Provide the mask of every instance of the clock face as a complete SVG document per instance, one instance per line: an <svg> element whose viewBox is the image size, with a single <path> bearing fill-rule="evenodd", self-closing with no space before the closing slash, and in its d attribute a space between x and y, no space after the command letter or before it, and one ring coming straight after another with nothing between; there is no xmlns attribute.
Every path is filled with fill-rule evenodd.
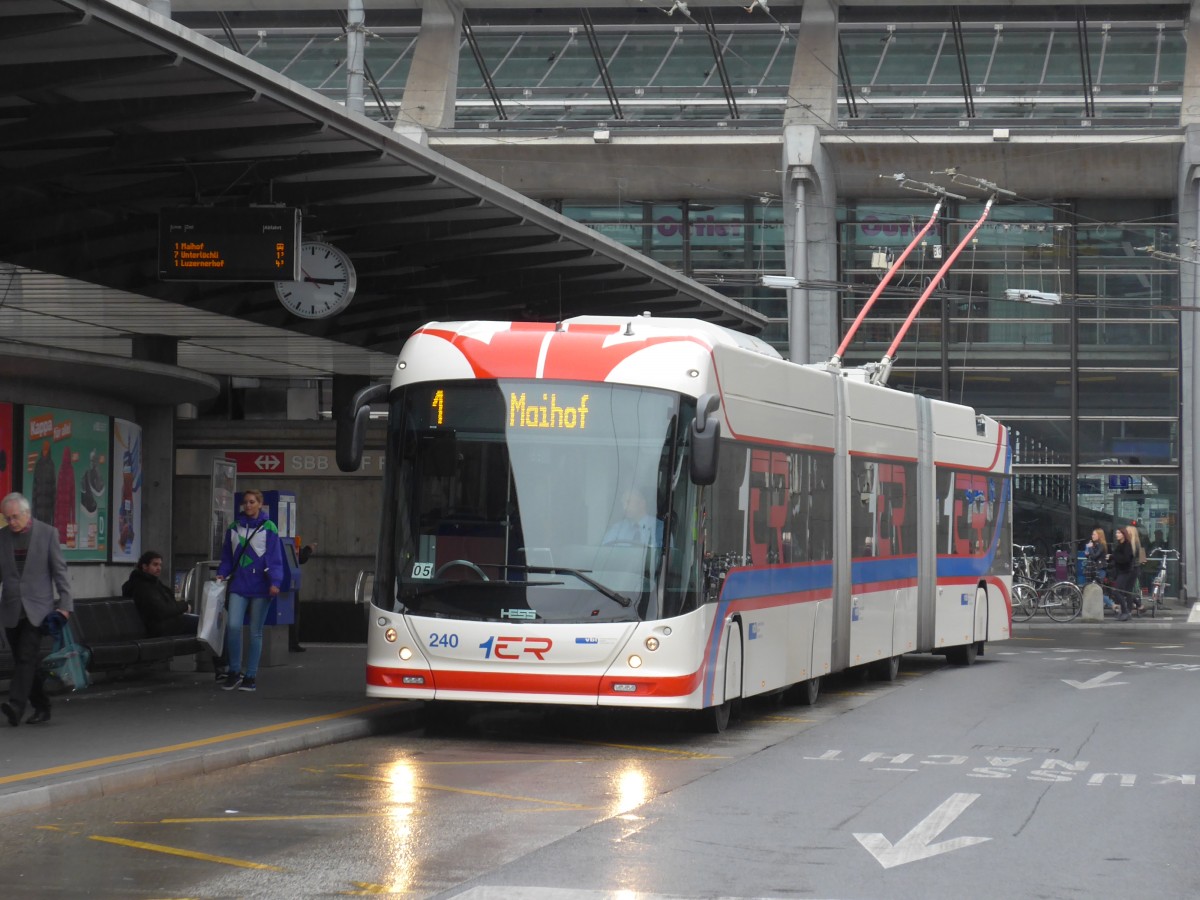
<svg viewBox="0 0 1200 900"><path fill-rule="evenodd" d="M328 317L344 309L352 300L356 287L356 273L351 261L345 253L328 243L308 241L302 244L300 252L300 265L302 276L301 281L280 281L275 283L276 294L283 305L296 316L313 319Z"/></svg>

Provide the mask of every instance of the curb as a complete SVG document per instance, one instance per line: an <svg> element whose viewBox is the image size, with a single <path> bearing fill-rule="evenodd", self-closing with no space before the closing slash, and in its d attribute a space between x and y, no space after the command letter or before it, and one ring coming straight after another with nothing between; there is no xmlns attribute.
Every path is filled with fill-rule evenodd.
<svg viewBox="0 0 1200 900"><path fill-rule="evenodd" d="M1131 631L1152 630L1192 630L1200 627L1200 622L1191 622L1186 618L1158 619L1151 617L1118 622L1114 619L1106 619L1102 621L1085 621L1080 618L1068 622L1062 623L1052 621L1012 623L1011 629L1013 633L1024 630L1053 630L1064 629L1073 630L1086 627L1112 629L1116 628L1127 629Z"/></svg>
<svg viewBox="0 0 1200 900"><path fill-rule="evenodd" d="M39 811L65 804L103 798L127 791L168 784L181 779L214 772L291 753L401 730L412 727L423 704L408 702L396 709L365 714L359 718L329 721L244 745L185 752L177 755L166 752L163 757L121 764L112 769L72 775L58 780L49 775L50 782L0 793L0 816Z"/></svg>

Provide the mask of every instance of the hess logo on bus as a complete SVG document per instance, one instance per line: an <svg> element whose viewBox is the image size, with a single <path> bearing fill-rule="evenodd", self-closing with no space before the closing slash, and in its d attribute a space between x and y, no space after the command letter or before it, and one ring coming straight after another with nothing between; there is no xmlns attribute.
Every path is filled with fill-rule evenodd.
<svg viewBox="0 0 1200 900"><path fill-rule="evenodd" d="M527 655L543 661L553 644L552 639L543 637L497 636L492 636L478 646L484 651L484 659L494 658L508 660L517 660Z"/></svg>

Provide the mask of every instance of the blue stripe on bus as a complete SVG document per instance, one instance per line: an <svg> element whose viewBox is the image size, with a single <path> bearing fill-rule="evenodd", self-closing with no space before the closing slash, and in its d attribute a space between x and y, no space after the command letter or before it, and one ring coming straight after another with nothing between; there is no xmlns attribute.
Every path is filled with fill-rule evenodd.
<svg viewBox="0 0 1200 900"><path fill-rule="evenodd" d="M758 597L832 589L832 563L823 563L734 570L728 574L721 595L723 601L737 600Z"/></svg>
<svg viewBox="0 0 1200 900"><path fill-rule="evenodd" d="M851 562L851 579L854 586L860 589L873 583L911 580L917 578L917 560L915 556L904 556L893 558L865 559Z"/></svg>

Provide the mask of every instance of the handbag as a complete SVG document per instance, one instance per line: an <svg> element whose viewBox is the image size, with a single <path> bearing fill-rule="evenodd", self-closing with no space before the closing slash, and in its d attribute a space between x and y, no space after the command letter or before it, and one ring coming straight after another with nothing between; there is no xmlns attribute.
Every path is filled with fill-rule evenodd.
<svg viewBox="0 0 1200 900"><path fill-rule="evenodd" d="M53 650L43 658L40 664L40 670L52 684L56 684L64 690L73 691L81 690L89 686L90 680L87 668L91 660L91 650L75 642L69 622L62 626L56 638Z"/></svg>
<svg viewBox="0 0 1200 900"><path fill-rule="evenodd" d="M210 648L215 655L219 656L223 652L226 618L225 604L227 587L226 582L213 580L206 583L201 599L200 614L197 636L198 640Z"/></svg>

